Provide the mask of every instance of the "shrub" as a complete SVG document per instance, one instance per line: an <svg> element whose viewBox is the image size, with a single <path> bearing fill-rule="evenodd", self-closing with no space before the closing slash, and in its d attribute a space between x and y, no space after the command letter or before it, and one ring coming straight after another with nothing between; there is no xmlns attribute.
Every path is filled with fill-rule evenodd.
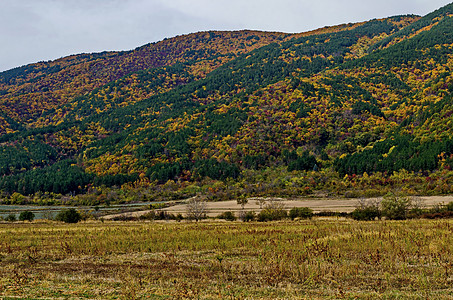
<svg viewBox="0 0 453 300"><path fill-rule="evenodd" d="M379 197L384 195L386 193L379 189L368 189L364 191L364 197L369 198Z"/></svg>
<svg viewBox="0 0 453 300"><path fill-rule="evenodd" d="M326 210L324 210L317 213L315 213L313 214L319 217L346 217L351 216L346 212L338 212Z"/></svg>
<svg viewBox="0 0 453 300"><path fill-rule="evenodd" d="M380 210L377 208L372 207L369 207L365 208L357 208L353 211L351 213L351 217L355 220L369 221L374 220L377 218L380 218L381 214Z"/></svg>
<svg viewBox="0 0 453 300"><path fill-rule="evenodd" d="M380 202L376 200L367 200L361 199L363 200L359 200L355 210L351 212L351 216L354 220L369 221L374 220L381 217Z"/></svg>
<svg viewBox="0 0 453 300"><path fill-rule="evenodd" d="M139 217L140 220L176 220L177 218L175 215L166 211L161 210L155 211L153 210Z"/></svg>
<svg viewBox="0 0 453 300"><path fill-rule="evenodd" d="M445 205L441 204L436 205L433 207L429 209L424 211L425 212L420 215L421 218L431 219L452 218L453 218L453 201Z"/></svg>
<svg viewBox="0 0 453 300"><path fill-rule="evenodd" d="M152 209L162 209L168 207L168 204L164 203L153 203L149 205L149 208Z"/></svg>
<svg viewBox="0 0 453 300"><path fill-rule="evenodd" d="M182 221L184 218L182 214L180 213L179 213L175 216L175 220L178 222Z"/></svg>
<svg viewBox="0 0 453 300"><path fill-rule="evenodd" d="M453 202L451 202L446 205L446 210L450 212L453 212Z"/></svg>
<svg viewBox="0 0 453 300"><path fill-rule="evenodd" d="M313 210L309 208L305 207L293 207L289 212L289 216L293 221L295 218L310 219L313 217Z"/></svg>
<svg viewBox="0 0 453 300"><path fill-rule="evenodd" d="M251 211L247 211L244 216L244 217L243 221L246 222L254 221L256 219L256 215L255 212Z"/></svg>
<svg viewBox="0 0 453 300"><path fill-rule="evenodd" d="M72 208L61 211L57 214L56 219L57 221L61 221L67 223L76 223L80 221L81 219L81 215L76 209Z"/></svg>
<svg viewBox="0 0 453 300"><path fill-rule="evenodd" d="M16 215L14 214L10 214L4 219L9 222L13 222L16 221Z"/></svg>
<svg viewBox="0 0 453 300"><path fill-rule="evenodd" d="M131 221L136 221L139 219L135 216L127 215L121 215L119 216L114 217L110 220L117 221L124 221L122 222ZM101 220L103 220L102 218Z"/></svg>
<svg viewBox="0 0 453 300"><path fill-rule="evenodd" d="M384 198L381 203L382 212L382 216L384 216L389 219L394 220L403 220L407 219L408 213L411 207L411 199L408 197L400 197L393 194L387 194Z"/></svg>
<svg viewBox="0 0 453 300"><path fill-rule="evenodd" d="M430 219L438 219L453 218L453 211L443 211L445 212L430 213L426 213L422 215L421 214L421 218Z"/></svg>
<svg viewBox="0 0 453 300"><path fill-rule="evenodd" d="M153 210L149 212L140 216L139 219L142 220L155 220L156 214L154 210Z"/></svg>
<svg viewBox="0 0 453 300"><path fill-rule="evenodd" d="M174 220L176 219L175 215L166 211L161 211L163 210L159 211L156 214L155 220Z"/></svg>
<svg viewBox="0 0 453 300"><path fill-rule="evenodd" d="M279 220L283 219L287 217L287 212L285 211L285 207L283 203L279 201L270 201L269 203L265 205L264 209L258 214L257 218L259 222L272 221Z"/></svg>
<svg viewBox="0 0 453 300"><path fill-rule="evenodd" d="M223 219L229 221L235 221L236 219L236 217L233 212L229 211L225 211L227 212L224 212L217 217L219 219Z"/></svg>
<svg viewBox="0 0 453 300"><path fill-rule="evenodd" d="M29 211L24 211L20 213L19 218L20 221L31 221L29 222L33 221L33 220L35 216L33 212Z"/></svg>

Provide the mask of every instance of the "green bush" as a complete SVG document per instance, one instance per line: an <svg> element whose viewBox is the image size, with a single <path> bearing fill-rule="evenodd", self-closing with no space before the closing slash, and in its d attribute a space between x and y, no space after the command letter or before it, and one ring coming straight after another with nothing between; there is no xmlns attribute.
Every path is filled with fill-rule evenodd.
<svg viewBox="0 0 453 300"><path fill-rule="evenodd" d="M24 211L20 213L19 218L20 221L31 221L29 222L33 221L33 220L35 216L33 212L29 211Z"/></svg>
<svg viewBox="0 0 453 300"><path fill-rule="evenodd" d="M263 210L258 214L257 219L259 222L263 222L272 221L281 220L287 217L286 211L277 211L267 210Z"/></svg>
<svg viewBox="0 0 453 300"><path fill-rule="evenodd" d="M236 219L236 217L233 212L229 211L225 211L227 212L224 212L217 217L219 219L223 219L229 221L235 221Z"/></svg>
<svg viewBox="0 0 453 300"><path fill-rule="evenodd" d="M155 220L156 216L156 214L154 210L151 211L145 214L140 216L139 219L142 220Z"/></svg>
<svg viewBox="0 0 453 300"><path fill-rule="evenodd" d="M293 207L289 212L289 217L293 220L297 218L307 219L311 219L313 216L313 210L309 208L305 207Z"/></svg>
<svg viewBox="0 0 453 300"><path fill-rule="evenodd" d="M256 218L256 213L252 211L247 211L244 216L244 220L242 221L246 222L250 222L255 220Z"/></svg>
<svg viewBox="0 0 453 300"><path fill-rule="evenodd" d="M270 201L258 215L257 218L258 221L262 222L279 220L283 219L287 217L287 213L285 209L285 207L283 203L279 201Z"/></svg>
<svg viewBox="0 0 453 300"><path fill-rule="evenodd" d="M446 210L450 212L453 212L453 202L451 202L446 205Z"/></svg>
<svg viewBox="0 0 453 300"><path fill-rule="evenodd" d="M391 220L403 220L407 219L409 210L411 209L411 199L408 197L400 197L393 194L387 194L384 198L381 203L382 215L383 216Z"/></svg>
<svg viewBox="0 0 453 300"><path fill-rule="evenodd" d="M352 213L351 211L351 217L355 220L364 221L368 221L375 220L376 218L380 219L382 214L379 201L371 200L360 200L356 208Z"/></svg>
<svg viewBox="0 0 453 300"><path fill-rule="evenodd" d="M16 215L14 214L10 214L4 219L9 222L13 222L16 221Z"/></svg>
<svg viewBox="0 0 453 300"><path fill-rule="evenodd" d="M154 211L156 210L153 210L141 216L137 219L144 220L178 220L178 217L173 214L166 211L160 210Z"/></svg>
<svg viewBox="0 0 453 300"><path fill-rule="evenodd" d="M355 220L369 221L374 220L377 218L380 218L381 214L379 208L373 207L367 207L365 208L357 208L352 212L351 213L351 217Z"/></svg>
<svg viewBox="0 0 453 300"><path fill-rule="evenodd" d="M67 223L78 223L82 218L81 214L75 209L74 208L70 208L62 211L57 214L56 219L57 221L61 221Z"/></svg>

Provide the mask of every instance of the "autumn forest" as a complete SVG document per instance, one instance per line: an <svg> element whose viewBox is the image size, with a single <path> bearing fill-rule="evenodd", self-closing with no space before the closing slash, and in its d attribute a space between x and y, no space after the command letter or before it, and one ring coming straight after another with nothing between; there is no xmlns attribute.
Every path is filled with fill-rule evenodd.
<svg viewBox="0 0 453 300"><path fill-rule="evenodd" d="M6 204L52 204L97 205L186 198L201 194L214 201L234 199L242 195L251 197L266 196L294 197L317 194L354 197L380 196L392 191L413 195L440 195L453 193L453 3L423 17L408 15L335 26L298 34L249 31L225 32L202 32L181 36L142 46L131 51L82 54L20 67L0 73L0 202Z"/></svg>

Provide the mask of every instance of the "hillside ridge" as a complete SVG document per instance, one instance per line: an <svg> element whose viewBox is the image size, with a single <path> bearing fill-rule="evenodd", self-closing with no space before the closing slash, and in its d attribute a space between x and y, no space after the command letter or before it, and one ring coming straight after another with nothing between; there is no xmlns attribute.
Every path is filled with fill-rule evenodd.
<svg viewBox="0 0 453 300"><path fill-rule="evenodd" d="M322 191L334 195L382 195L390 191L414 194L452 194L453 142L452 138L453 46L453 3L423 17L406 15L323 28L306 33L292 34L243 30L233 32L211 31L195 33L141 46L131 51L84 54L27 66L0 73L0 191L7 202L19 195L30 201L55 201L104 204L112 202L187 198L201 193L214 200L233 199L239 196L301 196Z"/></svg>

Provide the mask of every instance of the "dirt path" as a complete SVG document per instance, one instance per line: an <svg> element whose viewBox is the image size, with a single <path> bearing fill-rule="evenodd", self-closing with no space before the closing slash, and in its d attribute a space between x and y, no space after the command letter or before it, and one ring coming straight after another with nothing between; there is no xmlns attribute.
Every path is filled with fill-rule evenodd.
<svg viewBox="0 0 453 300"><path fill-rule="evenodd" d="M252 211L259 212L260 210L259 199L265 200L266 202L272 199L283 202L286 208L290 209L294 207L306 207L310 208L315 212L327 211L342 212L350 212L354 210L358 202L358 199L335 199L321 198L290 200L286 200L278 198L249 198L248 202L244 208L247 211ZM233 201L215 202L207 202L207 217L214 217L226 211L238 212L241 210L241 206L234 200ZM431 196L427 197L420 197L423 206L428 207L432 207L438 204L453 202L453 196ZM187 204L179 204L163 209L163 210L173 214L180 214L185 215L187 210ZM139 211L107 216L103 217L106 219L111 219L120 216L129 216L138 217L149 212L149 210L145 211Z"/></svg>

